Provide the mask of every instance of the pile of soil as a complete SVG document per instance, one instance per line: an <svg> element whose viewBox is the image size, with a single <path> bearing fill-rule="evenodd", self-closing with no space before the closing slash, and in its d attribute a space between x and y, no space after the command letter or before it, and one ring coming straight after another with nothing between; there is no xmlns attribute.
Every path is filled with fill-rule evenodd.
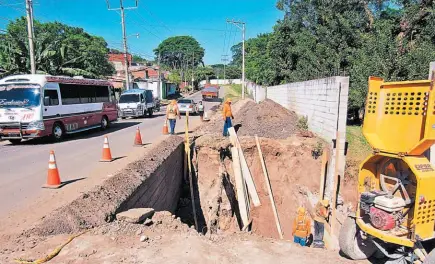
<svg viewBox="0 0 435 264"><path fill-rule="evenodd" d="M235 115L234 126L239 126L237 134L240 136L256 136L277 139L284 139L293 135L299 131L296 126L298 118L295 112L290 111L278 104L270 100L266 100L258 104L252 101L248 101Z"/></svg>
<svg viewBox="0 0 435 264"><path fill-rule="evenodd" d="M277 139L284 139L300 132L296 125L298 118L295 112L290 111L278 104L270 100L266 100L258 104L249 99L233 102L232 109L234 117L233 124L239 136L252 136L257 135L261 137ZM200 128L198 130L196 134L202 135L207 134L222 134L223 122L221 112L218 111L211 119L210 121ZM219 110L222 111L222 105Z"/></svg>

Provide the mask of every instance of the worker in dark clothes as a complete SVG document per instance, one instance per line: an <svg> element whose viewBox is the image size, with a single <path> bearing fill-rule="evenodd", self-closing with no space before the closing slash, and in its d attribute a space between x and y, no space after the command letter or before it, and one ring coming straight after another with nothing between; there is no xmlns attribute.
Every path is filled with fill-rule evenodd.
<svg viewBox="0 0 435 264"><path fill-rule="evenodd" d="M324 235L324 224L327 223L329 216L330 209L329 206L329 201L327 200L321 200L316 204L315 208L314 229L313 247L316 248L323 248L325 247L323 239Z"/></svg>

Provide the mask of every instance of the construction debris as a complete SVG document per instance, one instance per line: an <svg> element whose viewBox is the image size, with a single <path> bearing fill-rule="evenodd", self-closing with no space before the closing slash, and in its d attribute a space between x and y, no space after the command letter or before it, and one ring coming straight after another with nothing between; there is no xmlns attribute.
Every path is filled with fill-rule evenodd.
<svg viewBox="0 0 435 264"><path fill-rule="evenodd" d="M150 218L153 216L154 212L155 212L153 208L135 208L127 211L126 211L116 214L116 219L120 221L123 221L131 223L140 223L144 221L145 219Z"/></svg>

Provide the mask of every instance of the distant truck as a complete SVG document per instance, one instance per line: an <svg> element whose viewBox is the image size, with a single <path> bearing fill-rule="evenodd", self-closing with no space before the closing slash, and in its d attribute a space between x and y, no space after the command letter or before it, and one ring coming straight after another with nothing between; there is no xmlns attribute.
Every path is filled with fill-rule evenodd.
<svg viewBox="0 0 435 264"><path fill-rule="evenodd" d="M219 87L213 86L209 86L205 88L201 92L203 100L205 101L209 100L213 100L218 99L219 91Z"/></svg>
<svg viewBox="0 0 435 264"><path fill-rule="evenodd" d="M152 90L136 89L132 89L126 91L121 94L118 104L119 117L123 119L127 117L142 117L147 115L152 116L156 105L153 97Z"/></svg>

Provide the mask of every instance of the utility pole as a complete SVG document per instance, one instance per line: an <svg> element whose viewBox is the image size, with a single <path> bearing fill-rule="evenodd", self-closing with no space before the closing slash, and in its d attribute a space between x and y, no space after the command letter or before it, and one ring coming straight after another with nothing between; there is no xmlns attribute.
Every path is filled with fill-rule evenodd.
<svg viewBox="0 0 435 264"><path fill-rule="evenodd" d="M161 54L159 50L158 61L158 80L157 97L158 99L162 99L161 96L161 68L160 66Z"/></svg>
<svg viewBox="0 0 435 264"><path fill-rule="evenodd" d="M28 32L29 50L30 58L31 74L36 74L35 54L34 53L34 42L33 21L33 5L32 0L26 0L26 4L27 24Z"/></svg>
<svg viewBox="0 0 435 264"><path fill-rule="evenodd" d="M110 4L109 0L106 0L107 6L108 6L108 10L120 10L121 17L122 31L123 36L124 56L124 60L125 68L124 66L125 76L126 86L126 90L130 90L130 78L129 74L128 55L128 51L127 40L125 24L125 10L130 9L134 9L138 7L138 0L135 1L135 6L131 7L124 7L123 2L123 0L120 0L120 7L118 8L110 8Z"/></svg>
<svg viewBox="0 0 435 264"><path fill-rule="evenodd" d="M242 32L242 99L246 98L245 97L245 23L240 21L228 20L226 22L234 25L239 28Z"/></svg>
<svg viewBox="0 0 435 264"><path fill-rule="evenodd" d="M194 64L195 56L194 51L193 51L192 66L192 91L194 88L194 72L195 62Z"/></svg>
<svg viewBox="0 0 435 264"><path fill-rule="evenodd" d="M222 59L221 59L223 63L223 68L224 74L223 72L224 76L224 86L226 83L225 84L226 80L226 62L229 60L227 59L228 55L222 55Z"/></svg>

